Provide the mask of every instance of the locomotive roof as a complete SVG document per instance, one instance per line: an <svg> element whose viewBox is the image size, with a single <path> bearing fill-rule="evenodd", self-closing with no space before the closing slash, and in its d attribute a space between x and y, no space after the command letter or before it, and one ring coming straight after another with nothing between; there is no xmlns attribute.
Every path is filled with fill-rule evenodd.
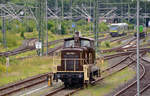
<svg viewBox="0 0 150 96"><path fill-rule="evenodd" d="M63 51L68 51L66 52L73 51L80 51L80 52L85 50L89 50L85 47L80 48L82 47L76 47L72 48L68 47L69 48L64 48L60 50Z"/></svg>
<svg viewBox="0 0 150 96"><path fill-rule="evenodd" d="M85 40L94 41L94 39L93 38L83 37L78 37L81 39ZM64 41L71 40L75 38L73 37L68 38L64 39Z"/></svg>

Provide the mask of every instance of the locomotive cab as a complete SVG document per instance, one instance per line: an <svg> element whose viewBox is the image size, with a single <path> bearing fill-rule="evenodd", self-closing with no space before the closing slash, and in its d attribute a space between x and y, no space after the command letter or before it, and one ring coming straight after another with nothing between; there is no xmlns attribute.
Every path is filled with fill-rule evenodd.
<svg viewBox="0 0 150 96"><path fill-rule="evenodd" d="M64 81L64 85L67 87L78 85L83 85L84 83L88 83L93 80L93 75L99 76L98 75L98 67L95 66L95 55L94 44L94 40L92 39L78 36L78 34L74 36L75 37L65 39L64 42L64 46L62 50L61 51L61 59L60 63L61 63L58 67L57 65L57 70L55 74L54 75L54 79L60 79L63 83Z"/></svg>

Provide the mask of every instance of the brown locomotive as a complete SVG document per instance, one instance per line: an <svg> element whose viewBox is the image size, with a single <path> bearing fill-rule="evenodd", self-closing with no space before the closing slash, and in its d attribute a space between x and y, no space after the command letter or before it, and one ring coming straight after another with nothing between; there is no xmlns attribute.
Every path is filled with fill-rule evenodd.
<svg viewBox="0 0 150 96"><path fill-rule="evenodd" d="M64 46L62 50L61 51L61 62L60 66L57 66L57 70L54 74L54 79L56 80L60 79L63 82L66 87L68 87L76 85L81 85L89 83L94 80L95 75L96 76L99 76L99 68L96 66L95 61L95 55L94 44L94 40L90 38L80 37L78 32L77 32L74 37L65 39L64 42Z"/></svg>

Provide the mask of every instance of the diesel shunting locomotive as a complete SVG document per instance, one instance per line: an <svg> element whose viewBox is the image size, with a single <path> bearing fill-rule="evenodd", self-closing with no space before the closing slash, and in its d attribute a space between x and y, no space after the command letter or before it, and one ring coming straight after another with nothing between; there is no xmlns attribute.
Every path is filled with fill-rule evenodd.
<svg viewBox="0 0 150 96"><path fill-rule="evenodd" d="M64 40L64 44L63 49L62 48L60 52L61 54L61 58L60 62L61 64L56 67L56 71L54 73L54 80L58 80L58 79L64 82L65 87L71 87L75 85L77 85L84 86L82 85L87 84L94 80L95 77L100 76L100 72L98 67L96 65L95 58L94 41L94 40L90 38L82 37L79 36L79 32L76 32L75 36L71 38L68 38Z"/></svg>

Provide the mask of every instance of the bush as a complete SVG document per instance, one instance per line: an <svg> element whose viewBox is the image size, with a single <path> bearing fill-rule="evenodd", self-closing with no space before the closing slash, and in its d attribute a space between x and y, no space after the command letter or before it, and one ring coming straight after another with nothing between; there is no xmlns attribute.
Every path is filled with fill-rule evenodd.
<svg viewBox="0 0 150 96"><path fill-rule="evenodd" d="M103 22L99 24L99 30L100 32L104 32L108 30L108 27L106 23L104 22Z"/></svg>
<svg viewBox="0 0 150 96"><path fill-rule="evenodd" d="M106 41L105 44L106 47L109 48L110 48L110 43Z"/></svg>
<svg viewBox="0 0 150 96"><path fill-rule="evenodd" d="M0 44L2 42L2 34L0 33ZM0 31L1 32L1 31Z"/></svg>
<svg viewBox="0 0 150 96"><path fill-rule="evenodd" d="M47 28L48 26L48 30L50 30L53 34L57 34L57 29L58 31L57 26L53 20L49 20L48 23Z"/></svg>
<svg viewBox="0 0 150 96"><path fill-rule="evenodd" d="M128 24L129 31L130 30L134 30L134 25L132 24Z"/></svg>
<svg viewBox="0 0 150 96"><path fill-rule="evenodd" d="M27 26L26 31L27 32L33 32L33 27L31 26Z"/></svg>
<svg viewBox="0 0 150 96"><path fill-rule="evenodd" d="M11 30L12 28L12 23L8 22L6 24L6 28L7 30Z"/></svg>
<svg viewBox="0 0 150 96"><path fill-rule="evenodd" d="M33 32L34 28L36 28L36 22L33 20L29 20L28 22L27 20L23 26L25 26L26 32Z"/></svg>
<svg viewBox="0 0 150 96"><path fill-rule="evenodd" d="M56 32L60 29L57 28L60 27L56 25L58 24L55 24L54 20L49 20L48 23L48 30L49 30L54 34L59 34L63 35L67 33L67 29L69 25L67 21L65 21L61 22L61 32Z"/></svg>
<svg viewBox="0 0 150 96"><path fill-rule="evenodd" d="M6 72L6 66L5 66L1 64L0 65L0 75L2 72Z"/></svg>
<svg viewBox="0 0 150 96"><path fill-rule="evenodd" d="M2 26L0 22L0 30L2 30Z"/></svg>
<svg viewBox="0 0 150 96"><path fill-rule="evenodd" d="M15 36L17 35L10 32L8 32L6 36L7 36L6 39L8 48L9 47L16 47L19 39L19 37Z"/></svg>
<svg viewBox="0 0 150 96"><path fill-rule="evenodd" d="M48 30L51 30L54 26L55 25L54 21L50 20L48 22L47 28L48 26Z"/></svg>
<svg viewBox="0 0 150 96"><path fill-rule="evenodd" d="M61 29L61 35L63 35L67 33L66 30L65 24L63 23L62 22Z"/></svg>
<svg viewBox="0 0 150 96"><path fill-rule="evenodd" d="M24 39L25 39L24 32L21 32L20 36Z"/></svg>
<svg viewBox="0 0 150 96"><path fill-rule="evenodd" d="M2 56L1 58L0 56L0 62L1 64L5 64L6 62L6 57Z"/></svg>

